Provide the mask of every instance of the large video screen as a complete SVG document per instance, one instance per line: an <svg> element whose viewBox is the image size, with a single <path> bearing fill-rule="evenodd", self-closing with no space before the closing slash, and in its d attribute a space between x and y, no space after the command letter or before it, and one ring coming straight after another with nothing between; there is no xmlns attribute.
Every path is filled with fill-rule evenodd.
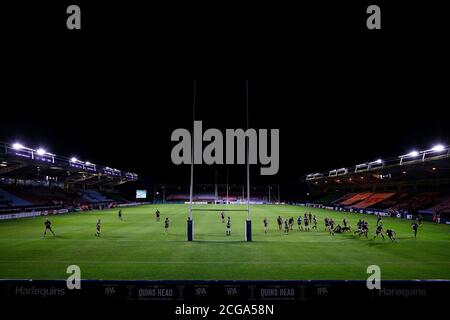
<svg viewBox="0 0 450 320"><path fill-rule="evenodd" d="M147 197L147 190L136 190L136 199L146 199Z"/></svg>

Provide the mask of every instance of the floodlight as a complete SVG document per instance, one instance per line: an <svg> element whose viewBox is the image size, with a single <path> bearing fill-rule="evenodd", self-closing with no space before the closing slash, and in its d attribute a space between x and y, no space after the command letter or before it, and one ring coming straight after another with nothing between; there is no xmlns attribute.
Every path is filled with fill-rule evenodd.
<svg viewBox="0 0 450 320"><path fill-rule="evenodd" d="M435 152L440 152L445 150L445 147L441 144L437 144L439 145L435 145L431 150Z"/></svg>
<svg viewBox="0 0 450 320"><path fill-rule="evenodd" d="M17 143L15 143L12 145L13 149L18 150L20 150L24 148L25 147L21 144L16 142Z"/></svg>
<svg viewBox="0 0 450 320"><path fill-rule="evenodd" d="M87 165L91 165L93 164L88 161L86 161L85 164Z"/></svg>
<svg viewBox="0 0 450 320"><path fill-rule="evenodd" d="M378 164L382 164L383 160L382 162L382 159L378 159L374 161L369 163L369 167L371 165Z"/></svg>
<svg viewBox="0 0 450 320"><path fill-rule="evenodd" d="M36 151L36 153L40 156L42 156L46 154L46 150L42 148L38 148Z"/></svg>
<svg viewBox="0 0 450 320"><path fill-rule="evenodd" d="M419 152L415 150L411 151L411 152L406 155L412 157L417 157L419 154Z"/></svg>
<svg viewBox="0 0 450 320"><path fill-rule="evenodd" d="M70 160L70 162L74 163L78 162L78 159L76 157L72 157Z"/></svg>

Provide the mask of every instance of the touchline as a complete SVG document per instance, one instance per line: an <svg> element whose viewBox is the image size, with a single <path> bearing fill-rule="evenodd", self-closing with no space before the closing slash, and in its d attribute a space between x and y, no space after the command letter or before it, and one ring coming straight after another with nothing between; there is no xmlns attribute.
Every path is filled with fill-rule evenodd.
<svg viewBox="0 0 450 320"><path fill-rule="evenodd" d="M248 160L249 164L261 164L260 175L274 175L278 172L279 166L279 129L257 129L250 128L245 131L242 129L225 129L225 148L226 154L224 160L224 139L223 134L219 129L211 128L203 132L202 121L194 121L193 136L193 142L190 131L183 128L179 128L173 131L171 137L171 141L179 142L172 149L171 156L172 162L177 165L184 164L191 164L193 158L196 165L204 163L208 165L217 164L246 164L246 145L245 141L248 140ZM268 135L270 130L270 154L269 156ZM203 148L203 142L209 143ZM191 151L193 145L194 150L193 157Z"/></svg>

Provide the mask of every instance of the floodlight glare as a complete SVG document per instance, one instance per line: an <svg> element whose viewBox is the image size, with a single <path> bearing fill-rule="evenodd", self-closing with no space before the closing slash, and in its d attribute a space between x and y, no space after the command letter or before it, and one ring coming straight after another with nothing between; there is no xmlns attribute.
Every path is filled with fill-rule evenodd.
<svg viewBox="0 0 450 320"><path fill-rule="evenodd" d="M443 145L439 144L437 145L435 145L431 150L436 152L440 152L445 150L445 147Z"/></svg>
<svg viewBox="0 0 450 320"><path fill-rule="evenodd" d="M45 149L41 148L40 148L38 149L37 149L36 153L40 156L42 156L46 154L46 153Z"/></svg>
<svg viewBox="0 0 450 320"><path fill-rule="evenodd" d="M12 145L13 149L18 150L20 150L24 148L25 147L21 144L19 143L15 143Z"/></svg>
<svg viewBox="0 0 450 320"><path fill-rule="evenodd" d="M85 163L86 165L90 165L92 164L88 161L86 161Z"/></svg>
<svg viewBox="0 0 450 320"><path fill-rule="evenodd" d="M417 157L419 154L419 152L414 150L415 151L410 151L412 152L408 153L408 156L413 157Z"/></svg>
<svg viewBox="0 0 450 320"><path fill-rule="evenodd" d="M375 163L380 164L382 163L382 160L381 159L377 159L375 162Z"/></svg>
<svg viewBox="0 0 450 320"><path fill-rule="evenodd" d="M70 160L70 162L74 163L78 162L78 159L76 157L72 157Z"/></svg>

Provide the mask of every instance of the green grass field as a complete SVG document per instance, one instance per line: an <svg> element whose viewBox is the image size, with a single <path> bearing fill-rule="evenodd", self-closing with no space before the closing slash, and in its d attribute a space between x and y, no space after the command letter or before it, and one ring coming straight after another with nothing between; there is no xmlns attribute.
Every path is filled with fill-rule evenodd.
<svg viewBox="0 0 450 320"><path fill-rule="evenodd" d="M119 221L115 210L84 212L50 217L57 236L42 238L44 217L5 221L0 221L0 279L67 279L66 267L73 264L81 266L82 279L144 279L148 280L159 279L198 280L205 279L236 280L367 279L366 267L375 264L380 266L383 279L450 279L450 226L424 223L419 230L418 239L413 238L410 222L393 218L384 218L384 228L393 228L397 233L398 241L393 244L390 240L372 239L376 218L372 216L337 212L318 209L310 209L318 216L318 231L302 232L295 229L286 235L279 231L275 219L279 214L284 218L302 216L306 208L290 206L252 206L253 243L243 242L246 212L230 212L233 224L232 237L225 237L225 226L219 218L219 212L194 212L195 242L185 242L186 221L188 205L151 205L122 209L125 221ZM360 217L368 220L371 236L369 240L350 234L336 234L333 238L324 229L323 218L327 215L340 223L345 215L353 228ZM102 237L94 237L96 221L102 219ZM264 234L262 221L266 215L269 220L270 233ZM169 234L165 235L163 219L167 216L171 222ZM156 222L154 212L158 208L162 213L161 222Z"/></svg>

